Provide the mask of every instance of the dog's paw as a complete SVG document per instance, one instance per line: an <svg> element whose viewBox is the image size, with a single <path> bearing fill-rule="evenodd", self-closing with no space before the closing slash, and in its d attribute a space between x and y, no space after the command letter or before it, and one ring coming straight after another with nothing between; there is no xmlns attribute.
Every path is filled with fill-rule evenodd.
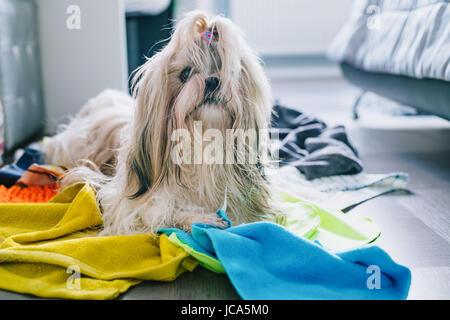
<svg viewBox="0 0 450 320"><path fill-rule="evenodd" d="M196 217L195 221L192 222L194 223L201 223L213 226L222 229L224 229L228 227L228 223L214 213L215 214L200 215Z"/></svg>
<svg viewBox="0 0 450 320"><path fill-rule="evenodd" d="M198 223L208 225L222 229L228 228L229 227L228 223L219 217L216 213L206 214L191 214L193 213L187 215L179 216L177 222L176 220L175 227L190 233L193 224Z"/></svg>

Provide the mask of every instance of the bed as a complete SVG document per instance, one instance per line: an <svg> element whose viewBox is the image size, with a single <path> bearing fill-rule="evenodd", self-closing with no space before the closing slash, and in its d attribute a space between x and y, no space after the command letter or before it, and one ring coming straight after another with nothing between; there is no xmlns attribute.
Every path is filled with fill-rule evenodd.
<svg viewBox="0 0 450 320"><path fill-rule="evenodd" d="M348 20L338 33L328 50L328 56L340 64L345 78L353 84L360 87L365 91L371 91L399 102L450 120L450 2L443 0L423 0L419 1L395 0L357 0Z"/></svg>

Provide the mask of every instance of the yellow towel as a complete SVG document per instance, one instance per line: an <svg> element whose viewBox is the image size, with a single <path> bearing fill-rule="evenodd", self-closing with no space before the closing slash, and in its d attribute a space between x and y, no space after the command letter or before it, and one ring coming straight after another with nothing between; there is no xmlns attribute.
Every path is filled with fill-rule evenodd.
<svg viewBox="0 0 450 320"><path fill-rule="evenodd" d="M192 271L199 263L185 251L173 245L165 235L159 236L154 235L112 236L99 237L97 228L102 224L102 219L95 200L94 190L87 184L77 184L66 189L52 199L49 203L31 204L0 204L0 288L22 293L28 293L43 297L52 297L82 299L111 299L143 280L173 281L185 270Z"/></svg>

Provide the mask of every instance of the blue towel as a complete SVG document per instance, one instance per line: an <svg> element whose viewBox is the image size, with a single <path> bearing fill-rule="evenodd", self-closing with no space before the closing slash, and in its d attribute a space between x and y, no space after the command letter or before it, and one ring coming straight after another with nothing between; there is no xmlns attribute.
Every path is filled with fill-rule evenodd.
<svg viewBox="0 0 450 320"><path fill-rule="evenodd" d="M244 299L256 300L303 299L405 299L408 294L411 278L409 269L396 263L380 247L369 245L353 250L337 253L333 253L316 243L296 236L277 224L266 222L257 222L223 229L219 229L208 225L196 223L192 227L192 236L181 230L173 228L158 230L169 235L174 231L180 240L198 251L217 258L222 264L229 278L239 295ZM224 210L218 210L219 216L226 217Z"/></svg>

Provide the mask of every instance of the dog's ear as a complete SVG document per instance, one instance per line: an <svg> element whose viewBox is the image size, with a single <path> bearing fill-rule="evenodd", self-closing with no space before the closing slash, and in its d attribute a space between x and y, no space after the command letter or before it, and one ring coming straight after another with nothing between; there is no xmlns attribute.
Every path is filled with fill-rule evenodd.
<svg viewBox="0 0 450 320"><path fill-rule="evenodd" d="M264 165L270 159L269 154L269 145L270 141L268 128L270 127L270 123L272 108L272 100L271 89L259 58L246 43L244 43L241 59L242 72L240 78L241 90L247 91L244 96L252 97L248 103L247 113L244 117L249 122L248 126L258 131L255 149L258 155L258 165L261 166L261 161ZM263 169L259 168L261 174L264 175Z"/></svg>
<svg viewBox="0 0 450 320"><path fill-rule="evenodd" d="M218 17L214 23L220 36L218 40L218 51L221 57L222 65L220 78L227 81L223 81L224 92L232 92L230 99L235 100L230 103L231 106L239 106L235 112L235 119L236 123L232 126L239 128L266 129L269 127L272 107L272 98L270 85L262 66L262 62L258 56L250 47L247 43L244 38L243 32L228 19L223 17ZM256 148L260 149L259 138Z"/></svg>
<svg viewBox="0 0 450 320"><path fill-rule="evenodd" d="M270 85L267 77L264 71L262 62L255 51L250 47L245 39L242 30L234 24L228 18L218 16L213 22L214 28L218 35L217 40L218 51L221 59L222 65L220 72L220 77L222 84L223 93L231 92L230 97L224 97L232 108L234 121L233 128L238 128L253 129L257 130L256 142L247 149L257 153L258 159L257 166L262 167L270 158L268 154L270 141L269 136L269 131L272 108L272 94Z"/></svg>
<svg viewBox="0 0 450 320"><path fill-rule="evenodd" d="M207 17L203 12L195 11L190 13L178 23L170 41L164 49L156 54L140 67L136 71L132 81L133 87L133 93L137 104L133 126L133 136L128 156L128 185L135 185L137 190L129 197L136 198L151 190L155 190L164 180L169 169L171 143L169 134L173 130L172 126L169 106L172 98L169 89L169 67L172 59L180 47L186 47L186 43L193 44L200 32L207 27Z"/></svg>
<svg viewBox="0 0 450 320"><path fill-rule="evenodd" d="M252 97L250 107L255 109L252 113L255 117L254 122L255 128L267 128L269 124L271 115L272 105L272 98L270 85L261 64L259 57L248 48L241 57L241 73L240 77L241 89L247 91L246 96Z"/></svg>
<svg viewBox="0 0 450 320"><path fill-rule="evenodd" d="M171 57L172 51L168 46L164 50L156 54L138 69L135 74L133 80L133 94L136 100L136 108L132 128L132 139L128 156L128 180L129 185L136 185L137 189L129 198L136 198L142 195L152 188L156 188L162 181L164 177L164 165L166 150L168 142L168 130L169 106L170 102L169 91L168 67Z"/></svg>
<svg viewBox="0 0 450 320"><path fill-rule="evenodd" d="M228 19L224 17L218 17L214 22L215 28L220 37L218 39L218 50L222 63L220 79L225 79L223 86L224 92L232 91L237 96L243 89L246 97L251 97L251 101L253 105L258 110L251 110L252 114L259 115L264 118L257 121L262 125L258 125L259 129L267 127L264 122L269 120L272 107L272 98L270 85L262 66L262 62L256 53L250 47L245 40L242 30L235 25Z"/></svg>

